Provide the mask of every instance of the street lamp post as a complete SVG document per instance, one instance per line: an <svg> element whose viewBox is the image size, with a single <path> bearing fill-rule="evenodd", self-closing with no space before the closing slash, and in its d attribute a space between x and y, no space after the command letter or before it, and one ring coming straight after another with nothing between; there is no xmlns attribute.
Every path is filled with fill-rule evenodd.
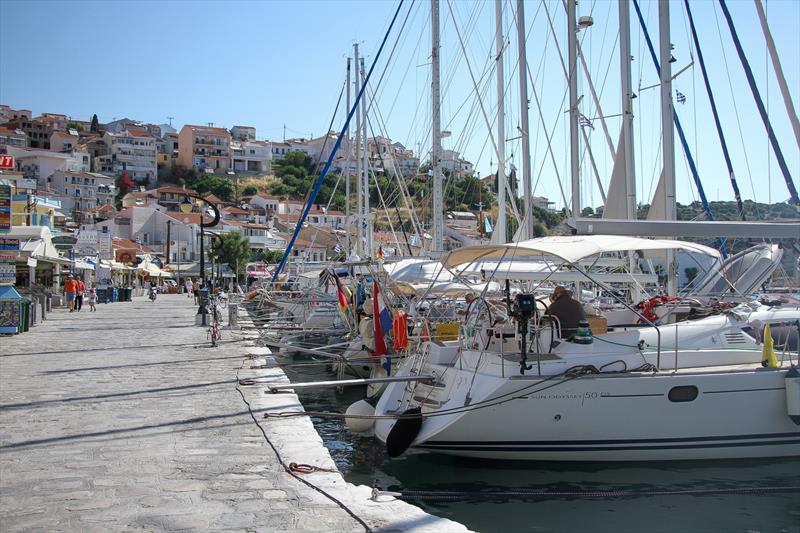
<svg viewBox="0 0 800 533"><path fill-rule="evenodd" d="M194 207L189 198L198 199L210 206L214 213L214 218L210 223L206 223L203 219L204 210L201 208L200 219L200 264L201 294L199 301L198 312L195 319L196 325L207 325L207 310L206 305L207 301L207 290L205 274L204 245L204 229L207 227L212 227L216 226L220 219L220 213L215 204L197 195L185 194L183 201L179 204L182 212L186 214L190 213ZM206 294L202 294L204 289Z"/></svg>

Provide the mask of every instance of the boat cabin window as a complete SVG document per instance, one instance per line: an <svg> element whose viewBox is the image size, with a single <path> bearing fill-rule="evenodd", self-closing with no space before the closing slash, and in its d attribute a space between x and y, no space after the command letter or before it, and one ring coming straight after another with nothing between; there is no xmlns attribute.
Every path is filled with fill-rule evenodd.
<svg viewBox="0 0 800 533"><path fill-rule="evenodd" d="M698 390L696 386L679 386L671 389L668 395L669 400L673 402L689 402L695 400L698 395Z"/></svg>

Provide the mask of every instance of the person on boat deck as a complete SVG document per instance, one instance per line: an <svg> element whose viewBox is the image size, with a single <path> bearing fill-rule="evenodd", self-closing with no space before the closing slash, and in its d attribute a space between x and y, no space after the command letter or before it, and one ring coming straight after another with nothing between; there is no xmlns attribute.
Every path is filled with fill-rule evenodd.
<svg viewBox="0 0 800 533"><path fill-rule="evenodd" d="M549 307L548 313L558 318L561 328L561 335L562 339L568 339L574 335L579 322L587 319L583 306L571 296L571 292L564 287L559 285L554 289Z"/></svg>
<svg viewBox="0 0 800 533"><path fill-rule="evenodd" d="M362 312L363 315L358 327L362 342L362 349L373 353L375 349L375 334L373 316L373 304L371 298L367 297L364 302Z"/></svg>

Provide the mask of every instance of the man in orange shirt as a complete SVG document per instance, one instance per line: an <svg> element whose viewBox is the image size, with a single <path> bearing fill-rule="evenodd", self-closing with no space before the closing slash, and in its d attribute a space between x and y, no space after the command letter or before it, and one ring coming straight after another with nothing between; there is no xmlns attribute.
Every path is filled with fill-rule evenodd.
<svg viewBox="0 0 800 533"><path fill-rule="evenodd" d="M73 274L68 274L67 280L64 283L64 288L67 300L69 311L72 312L75 310L75 305L78 289L78 282L74 278Z"/></svg>

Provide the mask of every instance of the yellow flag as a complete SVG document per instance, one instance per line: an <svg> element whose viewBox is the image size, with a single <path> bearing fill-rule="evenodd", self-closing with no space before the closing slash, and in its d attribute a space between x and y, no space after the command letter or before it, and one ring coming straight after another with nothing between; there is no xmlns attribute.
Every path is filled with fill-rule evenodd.
<svg viewBox="0 0 800 533"><path fill-rule="evenodd" d="M762 366L772 368L777 368L779 365L775 353L773 340L769 323L766 323L763 334L762 359Z"/></svg>

